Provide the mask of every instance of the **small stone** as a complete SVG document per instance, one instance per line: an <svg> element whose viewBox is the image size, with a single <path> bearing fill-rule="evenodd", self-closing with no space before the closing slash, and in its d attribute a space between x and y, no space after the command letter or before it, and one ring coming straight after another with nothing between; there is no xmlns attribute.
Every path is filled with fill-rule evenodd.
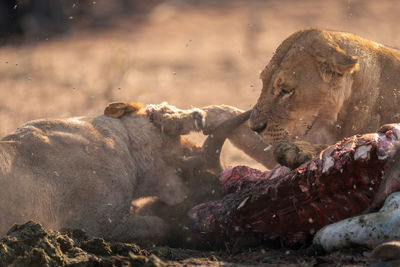
<svg viewBox="0 0 400 267"><path fill-rule="evenodd" d="M378 259L383 261L394 260L400 259L400 242L398 241L391 241L379 245L372 251L371 256L373 258Z"/></svg>

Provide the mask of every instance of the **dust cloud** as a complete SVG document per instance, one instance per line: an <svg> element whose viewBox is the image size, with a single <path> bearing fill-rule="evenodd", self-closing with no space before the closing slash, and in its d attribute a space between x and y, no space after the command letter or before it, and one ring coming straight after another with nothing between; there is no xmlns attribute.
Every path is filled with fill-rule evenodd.
<svg viewBox="0 0 400 267"><path fill-rule="evenodd" d="M302 1L287 0L281 1L205 1L201 4L189 1L152 1L148 7L138 7L141 15L127 11L121 15L106 17L105 10L115 8L118 12L118 7L110 7L98 0L89 14L98 19L96 28L86 27L88 19L80 19L89 13L75 11L83 6L69 6L64 16L73 15L75 24L67 32L57 35L43 34L39 37L7 43L0 47L0 135L3 136L27 121L40 118L91 115L101 114L106 104L114 100L142 102L146 104L166 101L181 108L214 104L229 104L246 110L254 105L260 93L261 83L258 77L260 71L266 64L279 43L292 33L302 28L317 27L353 32L363 37L395 47L400 45L400 30L396 22L400 9L400 3L394 0L372 1L351 0L325 1L308 0ZM244 164L262 168L228 144L221 155L229 165ZM103 27L98 21L110 21L114 24ZM195 136L196 142L202 138Z"/></svg>

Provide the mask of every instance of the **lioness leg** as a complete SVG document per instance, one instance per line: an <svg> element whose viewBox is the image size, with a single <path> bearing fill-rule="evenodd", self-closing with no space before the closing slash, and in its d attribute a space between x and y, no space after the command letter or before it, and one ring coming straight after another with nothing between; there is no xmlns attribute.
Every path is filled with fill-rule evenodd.
<svg viewBox="0 0 400 267"><path fill-rule="evenodd" d="M187 134L191 131L202 131L206 134L211 134L216 127L228 119L240 114L244 111L228 105L214 105L201 108L196 108L185 110L178 109L166 103L158 105L148 105L145 110L152 122L166 134L171 135L178 135ZM268 149L268 144L264 142L260 136L249 128L248 123L244 123L233 131L227 138L237 147L248 155L268 168L272 168L276 163L273 158L272 151Z"/></svg>
<svg viewBox="0 0 400 267"><path fill-rule="evenodd" d="M185 110L180 109L176 107L165 102L162 103L153 105L153 104L146 106L146 112L149 118L155 125L159 127L164 134L171 135L183 135L188 134L192 131L198 131L202 130L205 126L207 114L202 109L196 108Z"/></svg>

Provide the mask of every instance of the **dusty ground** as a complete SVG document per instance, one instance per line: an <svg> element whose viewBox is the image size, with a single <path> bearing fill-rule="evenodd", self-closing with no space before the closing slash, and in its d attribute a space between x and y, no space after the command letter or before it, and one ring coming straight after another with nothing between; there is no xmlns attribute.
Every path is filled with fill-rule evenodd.
<svg viewBox="0 0 400 267"><path fill-rule="evenodd" d="M102 113L106 103L116 100L136 101L147 104L166 101L181 108L214 104L228 104L245 109L252 108L258 97L261 85L258 75L280 42L296 30L308 27L318 27L349 31L390 46L400 47L400 28L397 23L400 6L400 2L396 0L367 1L363 0L336 0L328 1L304 0L254 1L228 1L218 4L194 6L194 1L166 1L154 8L140 24L136 19L125 19L117 23L115 27L104 30L75 29L67 35L48 38L38 42L27 42L0 47L0 136L4 136L26 121L48 117L62 117L86 115L93 116ZM261 167L228 144L224 149L223 156L229 165L246 164L255 167ZM262 253L258 250L245 255L244 260L251 259L250 254L262 258L265 264L282 264L279 258L288 254L277 251ZM300 253L291 263L309 265L323 263L319 258L309 258ZM348 262L364 263L356 257ZM236 257L225 258L231 262L239 261ZM198 136L191 136L198 141L202 139ZM296 253L289 253L288 259ZM338 263L332 259L332 264Z"/></svg>
<svg viewBox="0 0 400 267"><path fill-rule="evenodd" d="M151 267L174 266L338 266L345 265L358 266L372 263L361 250L351 250L338 252L323 256L310 255L306 249L292 250L285 249L275 250L265 248L249 249L245 252L232 254L227 251L197 251L185 249L178 249L167 247L160 247L142 248L135 244L130 244L115 242L108 242L98 237L90 238L81 230L66 229L57 231L42 228L40 224L31 221L24 224L13 226L5 237L0 240L0 266L106 266L144 266Z"/></svg>

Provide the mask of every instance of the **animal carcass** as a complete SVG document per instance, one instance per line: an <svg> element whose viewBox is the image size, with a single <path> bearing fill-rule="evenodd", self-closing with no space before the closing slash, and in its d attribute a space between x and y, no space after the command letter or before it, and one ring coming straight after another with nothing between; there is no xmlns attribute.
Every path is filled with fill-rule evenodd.
<svg viewBox="0 0 400 267"><path fill-rule="evenodd" d="M378 189L382 181L386 162L392 153L400 135L400 125L384 125L377 133L353 136L327 148L317 157L293 170L279 165L270 171L263 172L243 166L239 166L226 170L221 174L220 179L224 197L218 200L197 205L189 213L194 231L200 233L210 240L220 240L226 238L231 241L241 236L255 234L264 240L278 240L285 245L304 244L311 240L313 234L324 226L361 213L370 206L374 199L384 200L389 193ZM391 181L391 192L400 188Z"/></svg>

